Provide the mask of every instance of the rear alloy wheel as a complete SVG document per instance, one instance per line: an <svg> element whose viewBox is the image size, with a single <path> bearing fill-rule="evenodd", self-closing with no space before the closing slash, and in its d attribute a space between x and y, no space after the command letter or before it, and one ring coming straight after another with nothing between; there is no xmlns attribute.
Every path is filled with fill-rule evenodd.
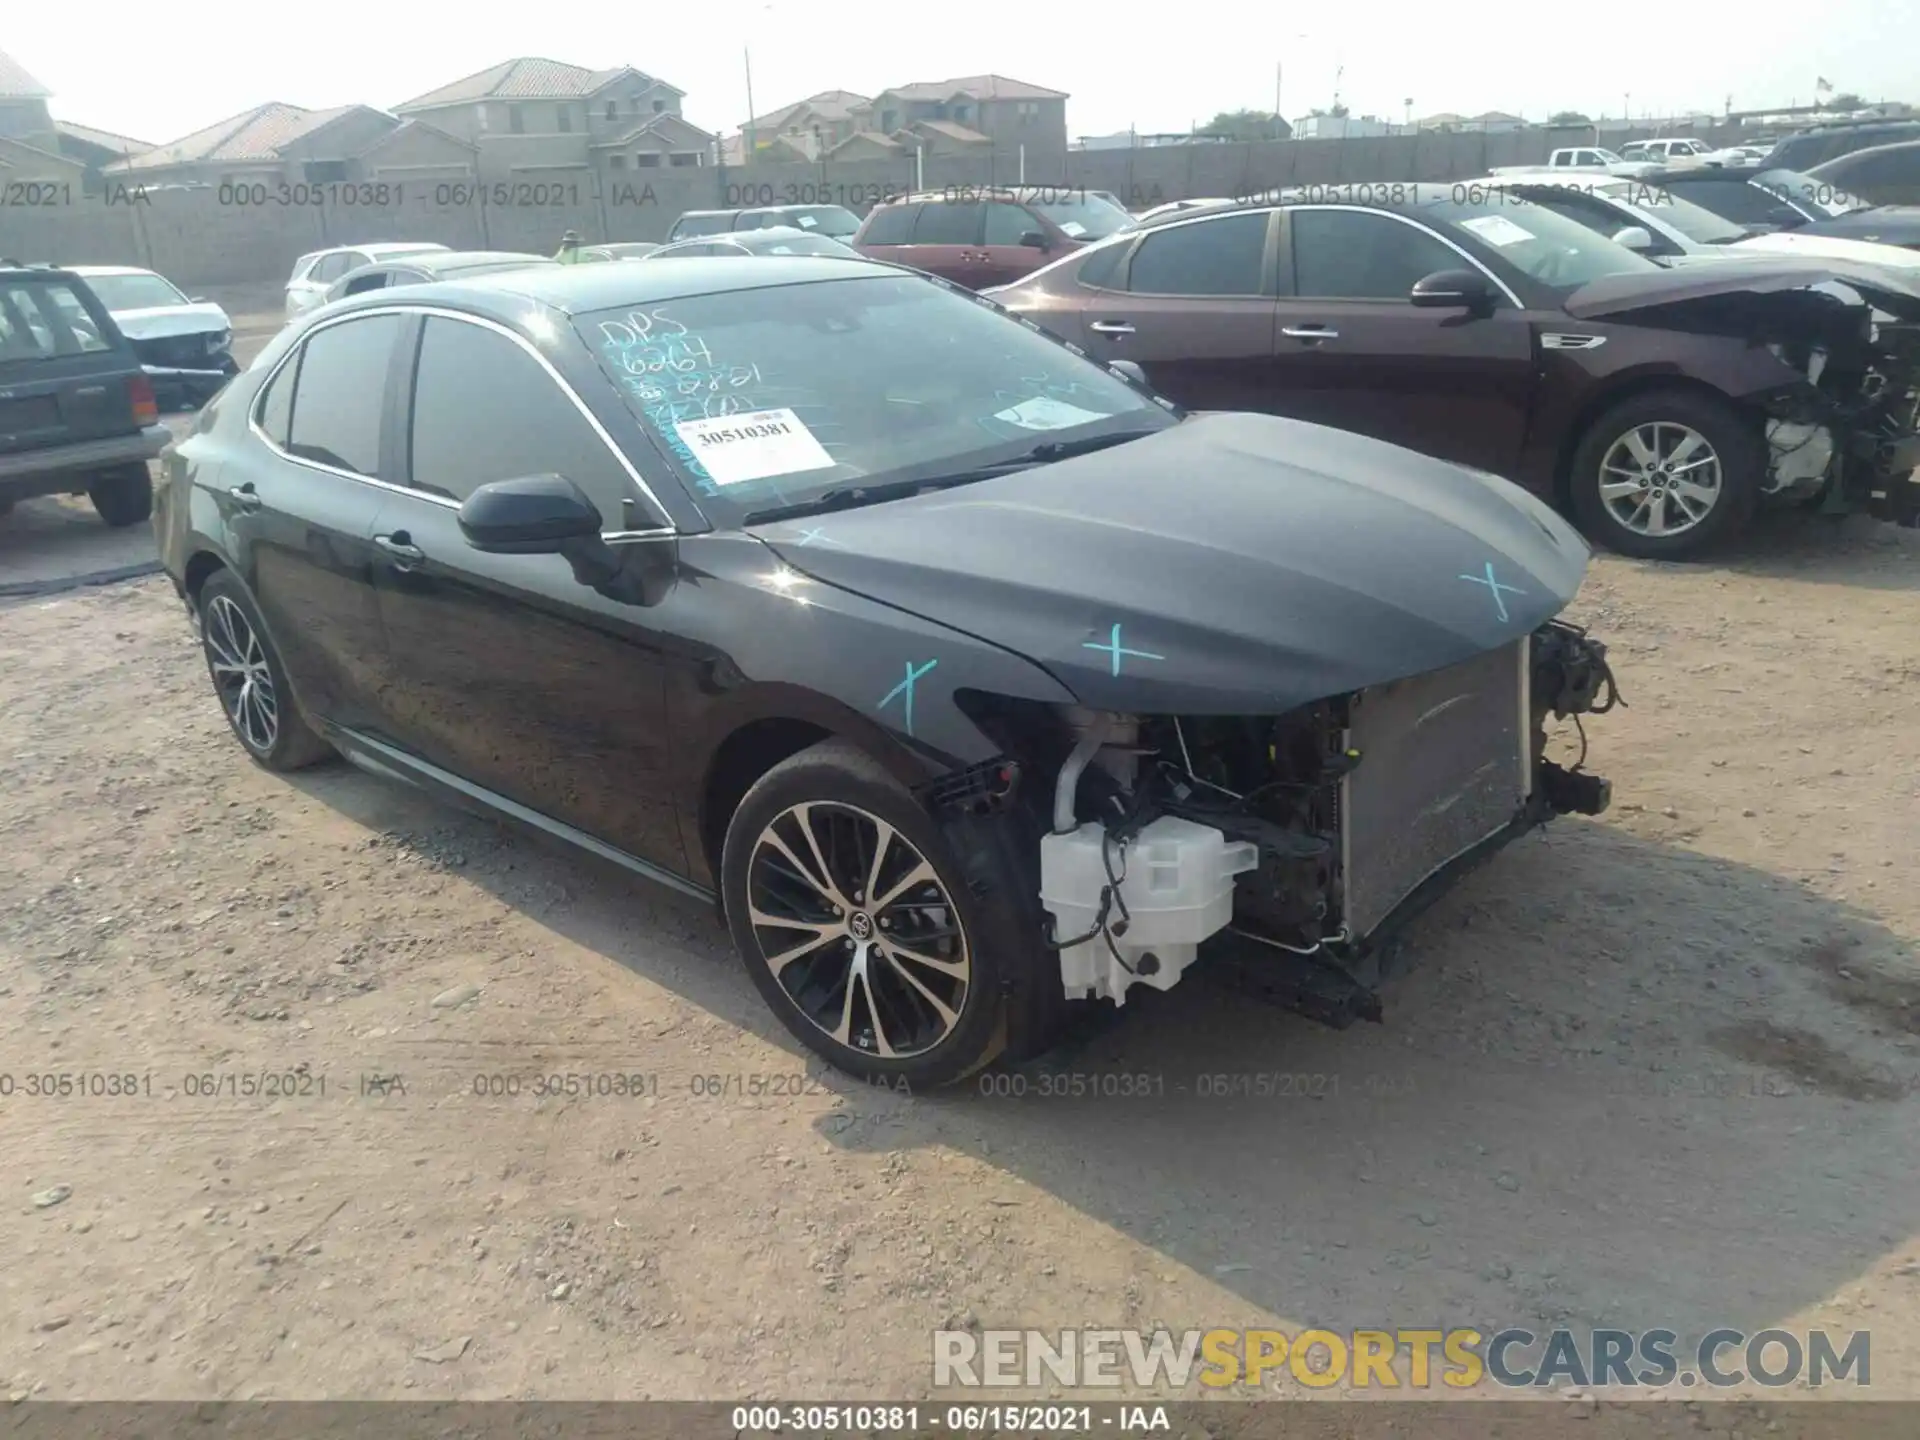
<svg viewBox="0 0 1920 1440"><path fill-rule="evenodd" d="M153 489L147 465L143 462L103 472L94 479L88 490L89 498L98 515L109 527L122 528L150 519L153 506Z"/></svg>
<svg viewBox="0 0 1920 1440"><path fill-rule="evenodd" d="M1766 453L1758 435L1728 408L1700 395L1667 391L1633 398L1603 415L1585 435L1575 455L1572 479L1574 507L1591 535L1620 553L1643 558L1680 558L1694 554L1743 527L1754 509Z"/></svg>
<svg viewBox="0 0 1920 1440"><path fill-rule="evenodd" d="M734 939L757 987L796 1037L835 1066L858 1076L939 1085L961 1078L990 1061L1002 1047L995 947L976 937L993 926L964 886L951 878L960 871L931 817L882 769L850 746L829 741L782 762L750 789L729 826L721 864L725 905Z"/></svg>
<svg viewBox="0 0 1920 1440"><path fill-rule="evenodd" d="M235 737L255 760L273 771L305 769L336 752L308 726L292 698L283 666L251 598L229 572L221 571L207 581L199 597L203 651L216 694Z"/></svg>

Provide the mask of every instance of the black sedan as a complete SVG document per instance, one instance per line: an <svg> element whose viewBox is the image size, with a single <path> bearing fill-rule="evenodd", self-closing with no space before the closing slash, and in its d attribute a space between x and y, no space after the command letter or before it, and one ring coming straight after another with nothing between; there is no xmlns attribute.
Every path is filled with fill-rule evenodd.
<svg viewBox="0 0 1920 1440"><path fill-rule="evenodd" d="M803 257L530 268L343 300L281 332L165 459L154 521L163 561L202 643L213 690L240 745L265 768L290 771L335 755L563 838L641 875L718 904L755 985L796 1037L853 1074L931 1085L1042 1046L1071 1005L1172 986L1202 953L1253 965L1268 986L1309 975L1321 1015L1377 1017L1370 947L1478 859L1555 813L1603 809L1606 783L1543 757L1547 724L1612 703L1603 647L1555 618L1582 583L1588 548L1549 508L1501 480L1375 441L1265 415L1183 414L1125 378L958 288L889 264Z"/></svg>
<svg viewBox="0 0 1920 1440"><path fill-rule="evenodd" d="M648 259L701 257L784 256L822 256L842 258L860 258L858 252L837 238L792 227L765 227L691 239L667 245L655 251Z"/></svg>
<svg viewBox="0 0 1920 1440"><path fill-rule="evenodd" d="M1665 191L1733 223L1756 230L1771 229L1920 248L1920 206L1875 204L1834 179L1778 169L1693 167L1663 171L1635 182L1655 194ZM1833 163L1837 169L1856 159L1851 156Z"/></svg>
<svg viewBox="0 0 1920 1440"><path fill-rule="evenodd" d="M506 270L558 265L553 258L529 253L481 251L440 251L414 254L360 267L344 275L327 290L326 303L375 290L455 279L466 279Z"/></svg>

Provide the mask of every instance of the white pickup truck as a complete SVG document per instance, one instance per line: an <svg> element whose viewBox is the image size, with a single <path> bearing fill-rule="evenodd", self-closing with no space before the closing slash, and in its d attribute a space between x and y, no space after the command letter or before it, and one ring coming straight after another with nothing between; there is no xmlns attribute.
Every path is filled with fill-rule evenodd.
<svg viewBox="0 0 1920 1440"><path fill-rule="evenodd" d="M1496 167L1489 172L1494 175L1534 173L1544 169L1550 170L1597 173L1634 177L1643 176L1659 168L1657 164L1644 161L1630 161L1607 149L1592 146L1560 148L1552 151L1545 166L1537 164Z"/></svg>

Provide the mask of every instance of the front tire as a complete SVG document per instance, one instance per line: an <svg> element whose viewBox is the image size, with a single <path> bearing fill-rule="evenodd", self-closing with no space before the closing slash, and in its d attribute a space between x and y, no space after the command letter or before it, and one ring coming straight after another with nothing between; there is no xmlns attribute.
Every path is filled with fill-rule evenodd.
<svg viewBox="0 0 1920 1440"><path fill-rule="evenodd" d="M732 937L755 985L794 1037L832 1065L862 1079L934 1087L961 1079L994 1060L1006 1044L1002 980L1023 952L1011 921L980 900L966 878L979 867L964 863L934 819L875 761L848 743L828 740L785 760L755 782L729 822L721 860L722 895Z"/></svg>
<svg viewBox="0 0 1920 1440"><path fill-rule="evenodd" d="M124 528L150 519L153 506L153 489L147 465L139 462L103 472L94 479L86 493L100 518L111 528Z"/></svg>
<svg viewBox="0 0 1920 1440"><path fill-rule="evenodd" d="M1570 500L1587 535L1623 555L1651 559L1689 558L1740 533L1752 518L1768 461L1762 434L1725 403L1687 391L1661 390L1632 397L1602 414L1582 437L1572 463Z"/></svg>
<svg viewBox="0 0 1920 1440"><path fill-rule="evenodd" d="M286 772L307 768L334 755L333 748L310 727L295 702L282 660L251 597L232 572L223 570L208 578L199 595L203 651L216 694L236 739L255 761L271 771Z"/></svg>

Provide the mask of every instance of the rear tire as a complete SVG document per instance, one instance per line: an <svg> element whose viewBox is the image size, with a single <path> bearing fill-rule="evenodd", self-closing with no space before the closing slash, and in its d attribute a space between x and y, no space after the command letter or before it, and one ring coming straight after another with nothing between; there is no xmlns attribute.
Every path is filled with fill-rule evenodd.
<svg viewBox="0 0 1920 1440"><path fill-rule="evenodd" d="M147 465L143 462L105 471L94 478L87 491L91 503L102 520L110 527L123 528L150 519L153 506L153 488Z"/></svg>
<svg viewBox="0 0 1920 1440"><path fill-rule="evenodd" d="M250 595L231 571L220 570L206 580L198 595L203 651L215 692L231 730L251 757L268 770L287 772L306 768L336 755L332 747L313 730L299 710L279 654Z"/></svg>
<svg viewBox="0 0 1920 1440"><path fill-rule="evenodd" d="M1722 401L1684 390L1659 390L1632 397L1603 413L1588 429L1575 451L1570 474L1570 499L1583 528L1590 537L1621 554L1646 559L1688 559L1744 530L1755 510L1769 455L1759 429Z"/></svg>
<svg viewBox="0 0 1920 1440"><path fill-rule="evenodd" d="M934 1087L963 1079L997 1058L1007 1042L1004 981L1039 943L1021 935L1006 906L986 903L994 887L975 883L987 858L957 853L949 835L903 786L870 757L845 741L826 741L781 762L753 784L729 822L720 865L724 908L737 950L766 1002L796 1038L835 1067L868 1081Z"/></svg>

